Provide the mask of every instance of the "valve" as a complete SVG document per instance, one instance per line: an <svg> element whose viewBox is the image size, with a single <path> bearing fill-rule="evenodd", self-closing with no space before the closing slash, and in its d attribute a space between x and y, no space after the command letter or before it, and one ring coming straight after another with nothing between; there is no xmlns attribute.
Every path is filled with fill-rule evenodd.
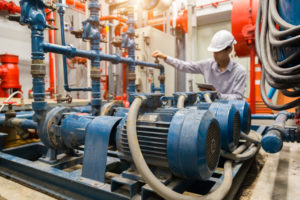
<svg viewBox="0 0 300 200"><path fill-rule="evenodd" d="M8 101L7 103L6 101L2 103L8 105L8 109L5 113L5 120L9 120L8 119L16 117L16 113L13 109L13 105L17 103L17 102Z"/></svg>

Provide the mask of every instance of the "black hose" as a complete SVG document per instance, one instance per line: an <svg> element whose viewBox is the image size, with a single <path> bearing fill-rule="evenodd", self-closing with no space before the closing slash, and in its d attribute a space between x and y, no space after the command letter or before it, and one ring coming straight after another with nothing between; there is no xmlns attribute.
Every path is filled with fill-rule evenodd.
<svg viewBox="0 0 300 200"><path fill-rule="evenodd" d="M300 51L296 47L300 47L300 25L296 26L289 23L280 17L277 8L277 4L278 0L266 0L260 1L257 14L255 34L255 41L257 53L262 65L261 86L261 93L264 103L273 110L280 110L292 108L299 105L300 101L300 98L286 104L280 105L275 105L271 103L266 94L265 89L265 81L267 81L269 85L276 89L280 89L284 95L291 97L300 97L300 90L292 91L286 90L300 85L300 64L295 62L299 62ZM282 57L278 54L285 48L295 49L295 53L282 60ZM279 29L278 31L275 24L279 25Z"/></svg>

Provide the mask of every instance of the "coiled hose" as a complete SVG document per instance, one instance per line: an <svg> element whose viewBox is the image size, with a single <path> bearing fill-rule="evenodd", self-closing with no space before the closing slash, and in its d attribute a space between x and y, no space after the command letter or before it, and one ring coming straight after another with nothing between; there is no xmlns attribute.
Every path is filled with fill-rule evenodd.
<svg viewBox="0 0 300 200"><path fill-rule="evenodd" d="M261 137L260 134L254 131L250 131L249 135L243 134L241 134L242 138L246 140L247 142L239 146L236 150L231 153L230 152L226 152L223 150L221 150L221 156L228 159L236 161L242 161L247 160L253 157L257 152L259 150Z"/></svg>
<svg viewBox="0 0 300 200"><path fill-rule="evenodd" d="M137 136L136 127L136 121L140 107L143 102L143 97L137 96L133 102L129 110L127 120L127 136L131 154L133 160L136 167L138 171L141 175L146 183L149 184L152 189L158 194L164 198L168 200L219 200L223 199L227 193L230 189L232 184L232 161L226 161L224 165L224 179L220 186L214 191L204 196L198 197L194 197L181 194L174 191L166 186L157 179L151 171L148 166L141 152Z"/></svg>
<svg viewBox="0 0 300 200"><path fill-rule="evenodd" d="M291 66L294 62L299 61L300 49L295 48L295 52L284 60L280 60L279 55L279 51L287 47L289 48L300 47L300 26L292 25L281 18L276 7L276 0L263 0L265 1L260 1L256 20L255 39L257 54L262 64L261 86L260 87L262 98L265 104L270 108L274 110L283 110L295 107L300 104L300 98L286 104L280 105L276 105L272 104L267 97L265 89L265 80L267 80L268 84L274 88L280 89L283 94L289 97L300 97L300 90L289 91L288 89L292 89L296 86L300 86L300 64L296 64L295 66ZM276 29L276 24L279 24L280 30Z"/></svg>

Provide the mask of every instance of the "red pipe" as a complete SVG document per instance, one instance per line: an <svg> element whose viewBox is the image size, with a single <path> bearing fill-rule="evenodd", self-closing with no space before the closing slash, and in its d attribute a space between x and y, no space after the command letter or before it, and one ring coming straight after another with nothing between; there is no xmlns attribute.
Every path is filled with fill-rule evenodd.
<svg viewBox="0 0 300 200"><path fill-rule="evenodd" d="M256 53L254 43L250 51L250 105L251 111L253 114L256 113L255 106L256 99L255 86L255 59Z"/></svg>
<svg viewBox="0 0 300 200"><path fill-rule="evenodd" d="M18 6L13 2L12 1L8 2L4 1L5 0L0 0L0 11L5 10L6 10L10 13L8 14L20 13L21 11L19 6Z"/></svg>
<svg viewBox="0 0 300 200"><path fill-rule="evenodd" d="M127 83L126 78L127 74L126 71L128 66L125 64L123 64L122 68L123 78L122 76L123 80L123 103L125 107L125 108L129 108L129 102L127 98ZM128 55L128 52L123 52L122 56L125 57L129 56Z"/></svg>

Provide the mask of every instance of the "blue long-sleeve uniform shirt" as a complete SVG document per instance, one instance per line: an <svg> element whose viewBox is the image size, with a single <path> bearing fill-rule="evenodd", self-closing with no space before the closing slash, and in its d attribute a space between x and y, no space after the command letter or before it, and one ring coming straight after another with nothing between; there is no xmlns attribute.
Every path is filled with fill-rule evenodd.
<svg viewBox="0 0 300 200"><path fill-rule="evenodd" d="M230 100L242 100L244 96L246 76L246 72L245 68L241 65L231 60L228 66L225 71L221 72L217 64L214 59L210 59L202 61L194 62L190 62L184 61L174 58L168 56L165 60L166 63L181 71L189 73L199 73L204 75L204 78L207 84L210 84L214 86L218 92L221 99Z"/></svg>

